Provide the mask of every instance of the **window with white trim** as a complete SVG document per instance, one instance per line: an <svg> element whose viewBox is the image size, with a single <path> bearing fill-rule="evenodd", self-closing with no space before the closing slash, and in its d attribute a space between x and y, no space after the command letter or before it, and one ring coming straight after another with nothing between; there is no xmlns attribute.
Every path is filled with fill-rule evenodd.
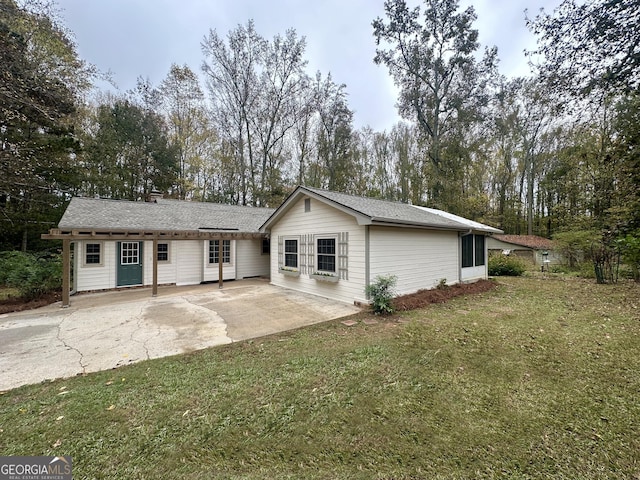
<svg viewBox="0 0 640 480"><path fill-rule="evenodd" d="M85 247L84 264L88 266L97 266L102 264L102 243L85 243Z"/></svg>
<svg viewBox="0 0 640 480"><path fill-rule="evenodd" d="M476 235L470 234L464 236L461 238L462 250L462 268L469 268L475 266L481 266L485 265L485 239L484 235Z"/></svg>
<svg viewBox="0 0 640 480"><path fill-rule="evenodd" d="M218 250L219 240L209 240L209 264L219 264ZM222 257L223 263L231 263L231 240L223 240L222 247Z"/></svg>
<svg viewBox="0 0 640 480"><path fill-rule="evenodd" d="M316 251L317 257L317 271L326 272L336 273L336 237L330 237L328 238L317 238L317 247Z"/></svg>
<svg viewBox="0 0 640 480"><path fill-rule="evenodd" d="M296 268L297 270L299 264L298 259L298 254L299 250L298 245L298 239L284 239L284 266L290 268Z"/></svg>

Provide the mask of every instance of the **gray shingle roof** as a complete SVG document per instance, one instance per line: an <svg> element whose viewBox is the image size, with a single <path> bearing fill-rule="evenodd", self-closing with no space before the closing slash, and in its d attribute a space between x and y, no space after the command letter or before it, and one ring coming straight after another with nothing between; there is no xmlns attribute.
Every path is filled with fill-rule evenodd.
<svg viewBox="0 0 640 480"><path fill-rule="evenodd" d="M307 187L300 187L301 192L306 190L370 218L373 223L392 223L402 225L412 225L443 229L449 229L462 231L472 229L476 231L491 233L502 233L501 230L435 209L426 208L402 203L357 196Z"/></svg>
<svg viewBox="0 0 640 480"><path fill-rule="evenodd" d="M59 223L60 229L97 229L124 230L135 229L177 231L193 231L203 229L228 230L254 234L274 210L272 209L248 207L210 203L159 199L157 203L137 202L75 197L71 201Z"/></svg>
<svg viewBox="0 0 640 480"><path fill-rule="evenodd" d="M538 249L553 250L555 245L553 241L546 238L534 235L496 235L495 239L511 244L523 246L534 249Z"/></svg>

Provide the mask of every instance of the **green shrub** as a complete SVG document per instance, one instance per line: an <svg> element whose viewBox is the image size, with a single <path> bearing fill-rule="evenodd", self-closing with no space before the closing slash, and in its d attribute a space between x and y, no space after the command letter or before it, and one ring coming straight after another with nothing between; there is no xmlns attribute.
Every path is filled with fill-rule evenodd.
<svg viewBox="0 0 640 480"><path fill-rule="evenodd" d="M555 264L550 266L550 271L551 273L562 274L569 274L571 271L568 266L559 264Z"/></svg>
<svg viewBox="0 0 640 480"><path fill-rule="evenodd" d="M593 230L569 230L571 231L560 232L553 235L553 239L557 249L568 261L568 266L572 269L576 267L580 262L585 260L592 244L601 238L600 232Z"/></svg>
<svg viewBox="0 0 640 480"><path fill-rule="evenodd" d="M388 275L386 276L377 276L374 282L365 288L365 292L372 302L372 306L374 313L383 315L393 313L394 309L392 303L392 301L395 296L395 288L397 277L393 275Z"/></svg>
<svg viewBox="0 0 640 480"><path fill-rule="evenodd" d="M583 262L578 265L579 268L578 272L578 276L582 278L595 279L596 275L594 266L594 262Z"/></svg>
<svg viewBox="0 0 640 480"><path fill-rule="evenodd" d="M62 264L60 255L45 253L40 254L34 253L25 253L16 251L0 252L0 284L17 289L22 298L31 299L60 287L62 275Z"/></svg>
<svg viewBox="0 0 640 480"><path fill-rule="evenodd" d="M494 254L489 256L488 267L488 274L491 276L519 276L523 275L527 268L526 263L521 259L515 256L509 256L501 254Z"/></svg>
<svg viewBox="0 0 640 480"><path fill-rule="evenodd" d="M630 273L630 278L632 278L636 281L640 281L640 228L632 234L628 234L624 237L620 238L617 242L622 254L625 264L629 267Z"/></svg>

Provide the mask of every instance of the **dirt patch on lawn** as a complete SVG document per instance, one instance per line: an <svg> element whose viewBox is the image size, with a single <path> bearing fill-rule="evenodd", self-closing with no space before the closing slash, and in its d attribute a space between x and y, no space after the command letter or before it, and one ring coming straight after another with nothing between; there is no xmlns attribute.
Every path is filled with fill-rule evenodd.
<svg viewBox="0 0 640 480"><path fill-rule="evenodd" d="M458 284L451 286L440 287L428 290L420 290L415 293L397 297L393 301L393 305L396 311L406 311L421 308L436 303L444 303L450 299L458 296L485 292L494 288L498 285L490 280L480 280L473 283Z"/></svg>
<svg viewBox="0 0 640 480"><path fill-rule="evenodd" d="M61 291L51 291L35 299L27 300L17 297L10 297L0 301L0 314L29 310L49 305L59 301L61 301Z"/></svg>

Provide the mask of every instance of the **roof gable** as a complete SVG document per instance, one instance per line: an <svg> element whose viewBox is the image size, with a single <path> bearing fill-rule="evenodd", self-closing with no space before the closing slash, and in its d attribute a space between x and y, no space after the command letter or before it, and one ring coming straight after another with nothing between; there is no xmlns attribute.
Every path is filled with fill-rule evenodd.
<svg viewBox="0 0 640 480"><path fill-rule="evenodd" d="M60 229L102 229L125 230L137 229L175 231L191 231L206 230L235 231L243 233L258 232L260 226L272 213L274 209L248 207L210 203L159 199L155 202L139 202L73 197L59 223Z"/></svg>
<svg viewBox="0 0 640 480"><path fill-rule="evenodd" d="M353 216L360 225L379 225L412 227L463 231L474 230L489 233L503 233L500 230L441 211L407 204L317 189L309 187L299 186L271 216L260 229L264 231L268 229L274 224L300 199L308 196L319 200Z"/></svg>

